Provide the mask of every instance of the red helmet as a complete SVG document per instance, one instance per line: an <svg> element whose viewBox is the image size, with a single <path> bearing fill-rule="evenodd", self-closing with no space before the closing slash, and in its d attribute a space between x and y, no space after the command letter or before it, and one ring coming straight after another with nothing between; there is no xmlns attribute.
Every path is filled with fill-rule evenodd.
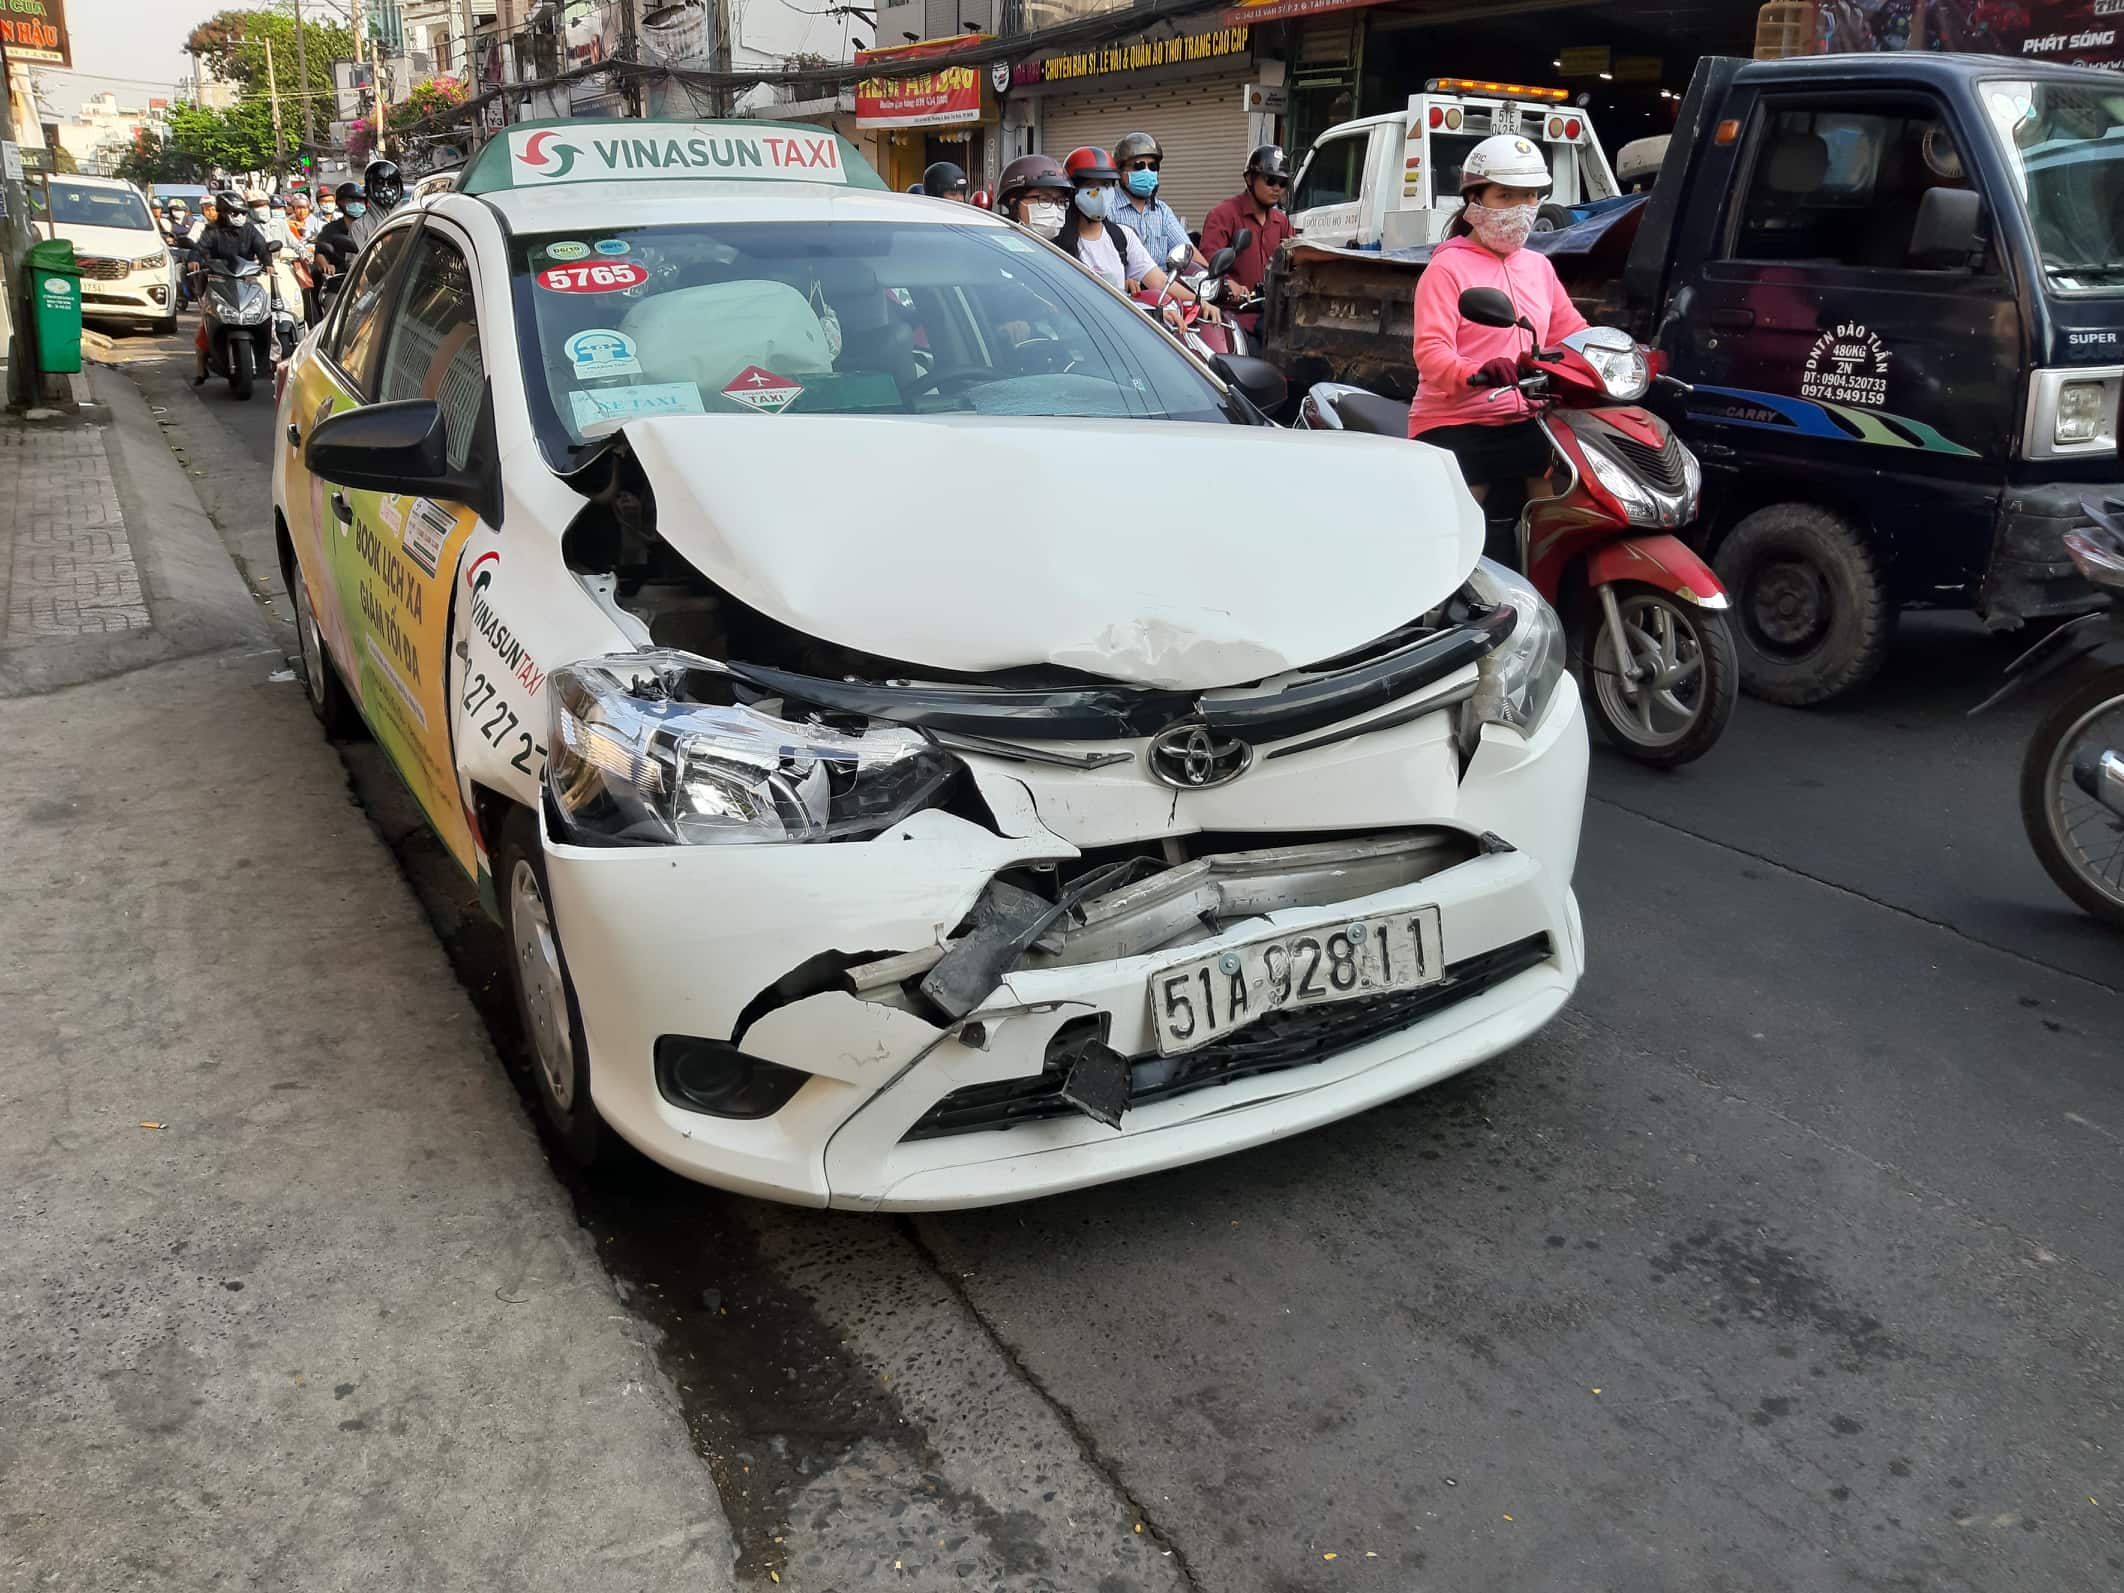
<svg viewBox="0 0 2124 1593"><path fill-rule="evenodd" d="M993 209L993 203L988 190L984 189L974 190L969 201L975 206L987 210Z"/></svg>
<svg viewBox="0 0 2124 1593"><path fill-rule="evenodd" d="M1071 151L1063 162L1065 172L1073 185L1090 181L1105 181L1118 183L1120 175L1111 155L1106 149L1095 146L1084 146Z"/></svg>

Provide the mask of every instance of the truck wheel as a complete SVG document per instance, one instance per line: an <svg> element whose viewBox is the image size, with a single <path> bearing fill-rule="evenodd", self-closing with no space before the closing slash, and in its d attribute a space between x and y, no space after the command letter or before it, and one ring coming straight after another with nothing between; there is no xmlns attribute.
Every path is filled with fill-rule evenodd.
<svg viewBox="0 0 2124 1593"><path fill-rule="evenodd" d="M1549 232L1565 229L1575 224L1576 218L1568 208L1552 203L1546 203L1539 206L1533 228L1534 232Z"/></svg>
<svg viewBox="0 0 2124 1593"><path fill-rule="evenodd" d="M1803 707L1832 700L1862 685L1878 671L1893 633L1895 615L1873 554L1846 519L1804 502L1770 505L1745 517L1719 546L1712 563L1734 606L1735 635L1742 686L1753 696L1776 703Z"/></svg>
<svg viewBox="0 0 2124 1593"><path fill-rule="evenodd" d="M536 820L528 809L513 808L501 828L494 887L502 912L509 974L534 1085L546 1117L572 1160L586 1169L610 1158L615 1138L599 1118L590 1093L590 1062L584 1029L552 909L550 888Z"/></svg>

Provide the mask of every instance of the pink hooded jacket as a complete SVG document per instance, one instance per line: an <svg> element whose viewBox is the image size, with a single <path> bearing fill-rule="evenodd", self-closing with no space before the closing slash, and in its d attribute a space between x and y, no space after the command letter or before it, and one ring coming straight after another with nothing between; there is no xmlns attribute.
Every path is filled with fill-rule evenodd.
<svg viewBox="0 0 2124 1593"><path fill-rule="evenodd" d="M1524 330L1484 327L1462 318L1457 299L1466 287L1489 286L1505 291L1533 327L1545 348L1588 324L1571 302L1547 257L1524 246L1503 260L1471 237L1461 236L1438 243L1417 284L1414 303L1414 355L1420 382L1410 413L1409 434L1412 438L1436 427L1463 424L1510 424L1531 412L1524 398L1515 391L1469 387L1467 379L1489 360L1502 356L1516 357L1529 347Z"/></svg>

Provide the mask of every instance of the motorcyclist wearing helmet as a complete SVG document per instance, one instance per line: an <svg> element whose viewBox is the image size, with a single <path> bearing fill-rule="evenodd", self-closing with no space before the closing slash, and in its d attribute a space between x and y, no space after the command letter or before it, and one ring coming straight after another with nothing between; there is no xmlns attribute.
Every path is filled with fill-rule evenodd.
<svg viewBox="0 0 2124 1593"><path fill-rule="evenodd" d="M1112 152L1121 181L1113 220L1135 232L1151 257L1162 265L1169 261L1176 246L1185 249L1190 260L1197 264L1207 263L1195 249L1183 223L1167 203L1157 197L1163 153L1156 137L1146 132L1131 132L1116 143Z"/></svg>
<svg viewBox="0 0 2124 1593"><path fill-rule="evenodd" d="M1295 231L1282 206L1291 181L1290 163L1283 147L1271 144L1254 148L1245 167L1243 191L1213 208L1205 219L1200 247L1211 256L1232 243L1241 228L1253 234L1247 246L1239 251L1227 279L1250 294L1260 291L1276 249Z"/></svg>
<svg viewBox="0 0 2124 1593"><path fill-rule="evenodd" d="M1093 145L1072 150L1062 165L1072 186L1072 203L1054 244L1117 289L1132 294L1142 289L1163 293L1168 287L1167 273L1153 260L1135 233L1125 227L1107 224L1117 202L1119 174L1108 151ZM1190 303L1195 297L1194 291L1176 280L1170 283L1172 299ZM1167 320L1177 323L1180 317L1176 304L1166 307ZM1215 307L1204 305L1202 313L1207 320L1217 320Z"/></svg>
<svg viewBox="0 0 2124 1593"><path fill-rule="evenodd" d="M265 236L253 223L241 195L229 191L217 197L215 223L203 231L196 245L196 253L201 263L232 270L254 260L262 269L271 270L272 258Z"/></svg>
<svg viewBox="0 0 2124 1593"><path fill-rule="evenodd" d="M968 179L964 170L956 164L948 161L938 161L926 168L920 189L926 196L964 202L968 199Z"/></svg>
<svg viewBox="0 0 2124 1593"><path fill-rule="evenodd" d="M367 243L399 203L403 195L403 181L396 163L385 159L375 159L367 165L358 194L364 208L356 209L347 205L344 184L341 191L342 209L352 218L349 230L357 251Z"/></svg>
<svg viewBox="0 0 2124 1593"><path fill-rule="evenodd" d="M335 192L339 214L331 219L321 228L315 241L316 256L325 263L329 273L338 274L347 270L360 247L353 234L354 223L365 218L366 197L358 184L347 182L339 185Z"/></svg>
<svg viewBox="0 0 2124 1593"><path fill-rule="evenodd" d="M1046 154L1028 154L1014 159L1002 171L997 192L999 214L1050 242L1060 233L1074 189L1060 162Z"/></svg>
<svg viewBox="0 0 2124 1593"><path fill-rule="evenodd" d="M1414 307L1414 356L1420 378L1409 421L1409 435L1453 451L1478 502L1494 482L1523 480L1530 496L1540 495L1554 455L1524 396L1516 390L1520 355L1531 346L1549 348L1586 325L1545 256L1525 248L1542 198L1553 185L1547 158L1533 141L1510 134L1486 138L1467 155L1459 181L1463 203L1418 281ZM1503 290L1533 328L1532 336L1518 328L1489 328L1464 320L1457 304L1464 289L1481 286Z"/></svg>

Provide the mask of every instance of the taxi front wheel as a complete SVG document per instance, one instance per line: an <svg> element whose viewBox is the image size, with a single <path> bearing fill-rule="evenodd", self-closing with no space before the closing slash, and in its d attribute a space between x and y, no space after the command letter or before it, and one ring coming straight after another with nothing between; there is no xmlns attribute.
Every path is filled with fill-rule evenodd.
<svg viewBox="0 0 2124 1593"><path fill-rule="evenodd" d="M299 649L299 662L307 700L329 737L345 739L355 736L363 727L360 715L324 648L321 634L300 566L291 558L285 574L292 596Z"/></svg>
<svg viewBox="0 0 2124 1593"><path fill-rule="evenodd" d="M502 825L493 883L503 916L509 973L532 1079L547 1118L572 1159L586 1168L606 1158L613 1139L598 1117L590 1096L588 1051L579 1010L560 943L536 820L528 810L515 808Z"/></svg>

